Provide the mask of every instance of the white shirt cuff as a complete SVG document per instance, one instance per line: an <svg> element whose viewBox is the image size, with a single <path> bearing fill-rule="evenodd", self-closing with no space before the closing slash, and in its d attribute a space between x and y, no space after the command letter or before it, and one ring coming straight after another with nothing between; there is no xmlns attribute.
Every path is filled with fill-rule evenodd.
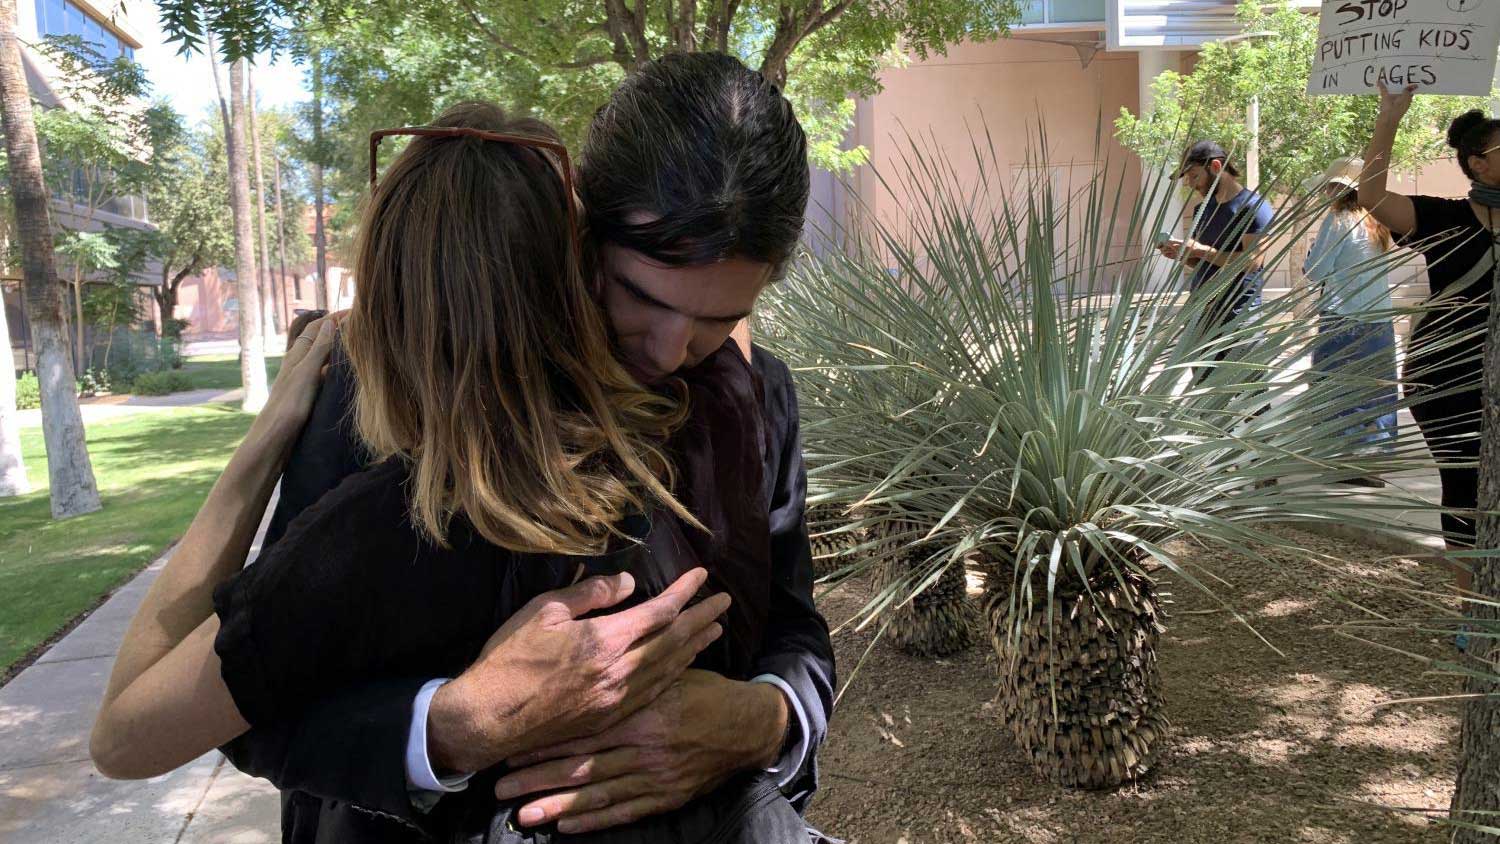
<svg viewBox="0 0 1500 844"><path fill-rule="evenodd" d="M415 698L405 757L405 767L408 786L411 790L442 793L463 791L473 774L462 774L440 777L433 771L428 753L427 734L427 722L432 697L440 687L449 681L448 677L429 681L420 689Z"/></svg>
<svg viewBox="0 0 1500 844"><path fill-rule="evenodd" d="M778 788L785 788L796 776L803 766L808 750L808 721L802 704L798 697L783 679L773 674L763 674L752 678L750 682L761 682L776 686L786 697L798 731L797 742L792 753L781 757L781 764L775 767L767 768L765 772L782 775L778 778Z"/></svg>

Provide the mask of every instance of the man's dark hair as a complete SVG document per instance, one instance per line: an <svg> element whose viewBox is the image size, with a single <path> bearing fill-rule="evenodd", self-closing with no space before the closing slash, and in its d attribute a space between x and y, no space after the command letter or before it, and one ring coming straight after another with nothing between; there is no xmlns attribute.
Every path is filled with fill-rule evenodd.
<svg viewBox="0 0 1500 844"><path fill-rule="evenodd" d="M594 238L640 252L669 266L693 266L737 257L770 264L780 270L790 257L801 234L810 189L805 135L789 103L776 86L732 57L718 53L673 53L651 62L626 79L594 116L579 159L579 188ZM636 212L650 217L650 222L632 224L626 219Z"/></svg>
<svg viewBox="0 0 1500 844"><path fill-rule="evenodd" d="M1221 161L1224 171L1237 178L1241 175L1239 170L1229 159L1228 154L1220 144L1211 140L1199 140L1191 145L1184 154L1178 173L1179 178L1190 166L1200 165L1205 167L1214 160Z"/></svg>

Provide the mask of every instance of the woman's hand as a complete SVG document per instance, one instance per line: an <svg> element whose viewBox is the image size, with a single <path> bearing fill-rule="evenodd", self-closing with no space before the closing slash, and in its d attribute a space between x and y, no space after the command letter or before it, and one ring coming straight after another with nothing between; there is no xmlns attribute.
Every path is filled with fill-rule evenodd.
<svg viewBox="0 0 1500 844"><path fill-rule="evenodd" d="M265 406L257 418L258 434L285 440L285 449L289 449L311 413L337 332L337 325L343 314L334 314L314 321L294 340L284 359Z"/></svg>
<svg viewBox="0 0 1500 844"><path fill-rule="evenodd" d="M1402 119L1409 109L1413 101L1414 94L1419 86L1415 84L1408 84L1402 89L1394 93L1389 90L1384 80L1379 80L1378 85L1380 96L1380 102L1378 119L1385 119L1398 122Z"/></svg>

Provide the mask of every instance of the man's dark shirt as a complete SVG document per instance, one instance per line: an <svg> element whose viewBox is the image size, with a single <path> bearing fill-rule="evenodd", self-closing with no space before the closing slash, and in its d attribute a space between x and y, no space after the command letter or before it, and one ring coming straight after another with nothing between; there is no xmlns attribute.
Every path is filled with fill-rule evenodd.
<svg viewBox="0 0 1500 844"><path fill-rule="evenodd" d="M405 753L415 695L430 675L379 680L325 700L309 702L301 715L292 721L260 724L222 749L241 771L268 779L283 790L283 841L304 844L424 841L430 817L414 807L406 780ZM802 458L795 391L787 365L756 347L751 362L763 385L762 407L769 438L765 468L770 484L771 563L773 580L763 646L754 671L778 676L796 692L808 723L808 750L801 767L784 791L800 812L817 787L816 751L826 735L835 675L829 627L813 605L811 553L805 520L806 473ZM353 377L341 347L336 346L324 384L282 478L279 501L264 542L267 550L282 537L293 520L332 488L369 464L352 426Z"/></svg>

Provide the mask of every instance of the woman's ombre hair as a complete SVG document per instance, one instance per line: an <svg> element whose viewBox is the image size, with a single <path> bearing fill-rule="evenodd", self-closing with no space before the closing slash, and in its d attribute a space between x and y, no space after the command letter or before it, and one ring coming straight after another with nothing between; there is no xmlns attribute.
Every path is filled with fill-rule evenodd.
<svg viewBox="0 0 1500 844"><path fill-rule="evenodd" d="M514 551L577 554L601 552L622 517L655 501L692 520L669 492L672 469L660 446L685 413L681 401L643 390L613 356L605 320L585 281L587 269L570 232L569 202L556 158L535 147L471 137L414 137L374 186L358 234L355 273L358 292L351 316L343 323L344 341L356 375L355 424L376 458L398 457L410 463L411 516L416 527L437 543L445 543L452 518L462 515L485 540ZM433 123L557 141L556 133L540 121L510 118L494 104L471 102L448 107Z"/></svg>

